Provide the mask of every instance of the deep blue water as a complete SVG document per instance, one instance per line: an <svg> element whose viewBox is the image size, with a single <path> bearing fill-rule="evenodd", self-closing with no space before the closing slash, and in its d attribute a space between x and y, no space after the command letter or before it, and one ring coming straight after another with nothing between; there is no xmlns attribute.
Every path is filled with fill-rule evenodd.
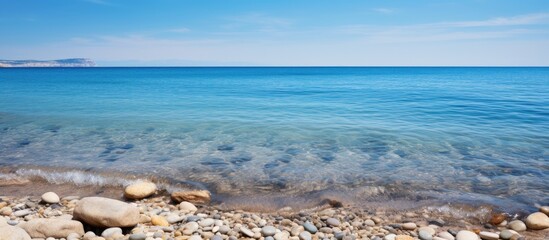
<svg viewBox="0 0 549 240"><path fill-rule="evenodd" d="M7 166L29 165L153 174L183 181L203 182L218 192L239 190L254 191L304 192L329 189L366 189L377 186L389 196L401 196L392 189L437 197L447 196L466 200L496 202L502 199L524 204L549 203L549 68L402 68L384 67L380 68L44 68L0 69L0 165Z"/></svg>

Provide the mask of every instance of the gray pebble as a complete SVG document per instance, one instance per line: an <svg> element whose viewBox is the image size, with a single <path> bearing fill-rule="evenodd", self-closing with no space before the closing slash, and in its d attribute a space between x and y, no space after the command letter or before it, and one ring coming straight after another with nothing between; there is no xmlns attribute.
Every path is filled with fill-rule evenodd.
<svg viewBox="0 0 549 240"><path fill-rule="evenodd" d="M314 234L318 231L317 227L313 225L313 224L309 222L305 222L303 225L304 229L313 234Z"/></svg>
<svg viewBox="0 0 549 240"><path fill-rule="evenodd" d="M129 238L131 240L145 240L147 236L145 234L141 233L137 233L135 234L131 234Z"/></svg>
<svg viewBox="0 0 549 240"><path fill-rule="evenodd" d="M299 238L299 239L304 240L311 240L311 233L308 232L308 231L304 231L298 234Z"/></svg>
<svg viewBox="0 0 549 240"><path fill-rule="evenodd" d="M332 218L328 218L326 221L328 225L335 227L338 227L340 225L340 221L338 219Z"/></svg>
<svg viewBox="0 0 549 240"><path fill-rule="evenodd" d="M510 231L506 229L500 232L500 238L505 240L510 239L513 235L514 234Z"/></svg>
<svg viewBox="0 0 549 240"><path fill-rule="evenodd" d="M16 220L8 220L7 223L12 226L14 226L18 224L19 222Z"/></svg>
<svg viewBox="0 0 549 240"><path fill-rule="evenodd" d="M16 211L13 213L16 217L23 217L32 213L32 210L30 209L26 209L22 210Z"/></svg>
<svg viewBox="0 0 549 240"><path fill-rule="evenodd" d="M428 232L423 230L420 230L419 233L419 238L422 240L432 240L432 236L431 233Z"/></svg>
<svg viewBox="0 0 549 240"><path fill-rule="evenodd" d="M210 240L223 240L223 238L219 235L215 235L211 237Z"/></svg>
<svg viewBox="0 0 549 240"><path fill-rule="evenodd" d="M342 240L345 235L345 233L341 231L340 232L336 232L334 235L334 237L338 240Z"/></svg>
<svg viewBox="0 0 549 240"><path fill-rule="evenodd" d="M195 222L201 219L200 217L196 216L188 216L186 219L187 222Z"/></svg>
<svg viewBox="0 0 549 240"><path fill-rule="evenodd" d="M276 228L272 226L266 226L261 229L261 232L264 237L265 236L274 236L276 233Z"/></svg>

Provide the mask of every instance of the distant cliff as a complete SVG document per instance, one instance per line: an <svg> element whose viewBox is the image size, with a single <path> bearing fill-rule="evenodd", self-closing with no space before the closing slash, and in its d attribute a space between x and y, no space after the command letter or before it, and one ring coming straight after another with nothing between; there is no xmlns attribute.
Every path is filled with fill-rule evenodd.
<svg viewBox="0 0 549 240"><path fill-rule="evenodd" d="M92 67L97 66L93 60L84 58L74 58L72 59L48 60L44 61L34 60L0 60L0 67Z"/></svg>

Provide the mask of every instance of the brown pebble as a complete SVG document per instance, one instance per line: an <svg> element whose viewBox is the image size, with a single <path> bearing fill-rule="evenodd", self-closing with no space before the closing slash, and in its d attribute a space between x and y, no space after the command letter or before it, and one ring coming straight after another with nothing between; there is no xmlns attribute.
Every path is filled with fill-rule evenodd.
<svg viewBox="0 0 549 240"><path fill-rule="evenodd" d="M501 223L505 220L506 220L506 215L502 213L497 213L499 214L493 214L490 219L489 222L491 224L495 226L500 224Z"/></svg>

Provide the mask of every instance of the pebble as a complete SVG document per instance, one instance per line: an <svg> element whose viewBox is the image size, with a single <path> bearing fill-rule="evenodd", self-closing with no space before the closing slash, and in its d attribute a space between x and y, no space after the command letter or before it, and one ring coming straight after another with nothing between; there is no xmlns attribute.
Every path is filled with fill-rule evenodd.
<svg viewBox="0 0 549 240"><path fill-rule="evenodd" d="M125 188L124 193L124 197L128 198L129 199L142 199L148 197L152 195L156 192L157 187L154 183L146 181L140 181L129 185Z"/></svg>
<svg viewBox="0 0 549 240"><path fill-rule="evenodd" d="M19 210L14 212L13 214L17 217L23 217L32 213L34 212L30 209L25 209L23 210Z"/></svg>
<svg viewBox="0 0 549 240"><path fill-rule="evenodd" d="M491 224L495 226L499 225L502 222L506 219L506 215L502 213L497 213L499 214L493 214L490 219L489 222Z"/></svg>
<svg viewBox="0 0 549 240"><path fill-rule="evenodd" d="M510 239L514 234L514 233L509 230L505 229L506 230L502 230L499 235L500 238L506 240Z"/></svg>
<svg viewBox="0 0 549 240"><path fill-rule="evenodd" d="M541 212L547 215L549 215L549 206L542 206L539 208L540 212Z"/></svg>
<svg viewBox="0 0 549 240"><path fill-rule="evenodd" d="M210 240L223 240L223 237L219 235L215 235L211 237Z"/></svg>
<svg viewBox="0 0 549 240"><path fill-rule="evenodd" d="M222 234L227 234L230 230L231 229L227 226L223 225L224 226L220 226L218 232Z"/></svg>
<svg viewBox="0 0 549 240"><path fill-rule="evenodd" d="M375 226L375 222L373 220L369 219L368 219L363 223L367 226L368 226L372 227Z"/></svg>
<svg viewBox="0 0 549 240"><path fill-rule="evenodd" d="M458 232L456 236L456 240L478 240L479 238L477 234L473 232L466 230L462 230Z"/></svg>
<svg viewBox="0 0 549 240"><path fill-rule="evenodd" d="M169 222L162 216L154 215L151 218L151 223L156 226L170 226Z"/></svg>
<svg viewBox="0 0 549 240"><path fill-rule="evenodd" d="M266 226L261 229L261 232L264 237L265 236L274 236L276 233L276 228L272 226Z"/></svg>
<svg viewBox="0 0 549 240"><path fill-rule="evenodd" d="M433 236L433 234L432 234L426 230L419 230L418 234L420 239L425 240L432 240Z"/></svg>
<svg viewBox="0 0 549 240"><path fill-rule="evenodd" d="M386 235L383 239L384 240L395 240L396 236L396 234L390 234Z"/></svg>
<svg viewBox="0 0 549 240"><path fill-rule="evenodd" d="M515 231L525 231L527 228L525 223L520 220L513 220L515 221L511 221L508 225L509 228Z"/></svg>
<svg viewBox="0 0 549 240"><path fill-rule="evenodd" d="M7 216L8 216L12 214L12 209L9 207L4 207L0 209L0 215Z"/></svg>
<svg viewBox="0 0 549 240"><path fill-rule="evenodd" d="M67 237L66 239L69 240L76 240L80 239L81 235L77 233L70 233Z"/></svg>
<svg viewBox="0 0 549 240"><path fill-rule="evenodd" d="M302 226L304 227L304 229L313 234L314 234L318 231L317 227L313 225L313 224L309 222L305 222Z"/></svg>
<svg viewBox="0 0 549 240"><path fill-rule="evenodd" d="M182 201L178 206L181 211L194 213L195 212L198 210L196 206L193 204L189 202L185 201Z"/></svg>
<svg viewBox="0 0 549 240"><path fill-rule="evenodd" d="M402 229L407 230L414 230L418 227L417 226L415 223L411 222L406 222L408 223L405 223L401 225Z"/></svg>
<svg viewBox="0 0 549 240"><path fill-rule="evenodd" d="M108 238L116 234L122 234L122 229L117 227L111 227L113 228L108 228L103 231L101 235L102 237L107 238Z"/></svg>
<svg viewBox="0 0 549 240"><path fill-rule="evenodd" d="M214 225L215 221L215 220L211 218L208 218L204 219L198 222L198 224L202 227L208 227Z"/></svg>
<svg viewBox="0 0 549 240"><path fill-rule="evenodd" d="M455 240L455 237L453 235L446 231L444 231L439 233L438 232L437 236L444 239L449 240Z"/></svg>
<svg viewBox="0 0 549 240"><path fill-rule="evenodd" d="M186 218L181 216L180 216L176 214L171 214L166 217L166 220L171 224L183 221Z"/></svg>
<svg viewBox="0 0 549 240"><path fill-rule="evenodd" d="M481 231L479 234L481 238L481 239L486 240L498 240L499 238L499 234L491 232Z"/></svg>
<svg viewBox="0 0 549 240"><path fill-rule="evenodd" d="M427 233L432 236L435 235L436 232L434 228L430 227L426 226L428 227L420 227L418 230L418 232L423 231Z"/></svg>
<svg viewBox="0 0 549 240"><path fill-rule="evenodd" d="M530 214L525 220L525 223L528 228L528 229L539 230L549 228L549 216L544 213L540 212Z"/></svg>
<svg viewBox="0 0 549 240"><path fill-rule="evenodd" d="M311 240L312 237L310 232L306 231L302 231L304 232L299 233L299 239L304 240Z"/></svg>
<svg viewBox="0 0 549 240"><path fill-rule="evenodd" d="M8 224L12 226L16 226L15 225L19 224L19 221L15 220L11 220L11 219L7 221L7 225Z"/></svg>
<svg viewBox="0 0 549 240"><path fill-rule="evenodd" d="M58 195L56 193L52 192L45 192L41 197L42 201L46 203L52 204L59 203L60 199Z"/></svg>
<svg viewBox="0 0 549 240"><path fill-rule="evenodd" d="M395 238L395 240L414 240L414 238L410 236L406 235L397 235Z"/></svg>
<svg viewBox="0 0 549 240"><path fill-rule="evenodd" d="M141 233L134 233L136 234L131 234L129 238L129 240L144 240L148 237L145 234Z"/></svg>
<svg viewBox="0 0 549 240"><path fill-rule="evenodd" d="M338 227L340 225L340 221L338 219L334 218L328 218L326 221L326 223L330 226L334 227Z"/></svg>
<svg viewBox="0 0 549 240"><path fill-rule="evenodd" d="M240 230L240 232L244 235L248 237L254 237L255 233L254 235L254 232L244 227L241 227Z"/></svg>
<svg viewBox="0 0 549 240"><path fill-rule="evenodd" d="M187 239L190 240L202 240L201 236L199 235L194 235L189 238Z"/></svg>

